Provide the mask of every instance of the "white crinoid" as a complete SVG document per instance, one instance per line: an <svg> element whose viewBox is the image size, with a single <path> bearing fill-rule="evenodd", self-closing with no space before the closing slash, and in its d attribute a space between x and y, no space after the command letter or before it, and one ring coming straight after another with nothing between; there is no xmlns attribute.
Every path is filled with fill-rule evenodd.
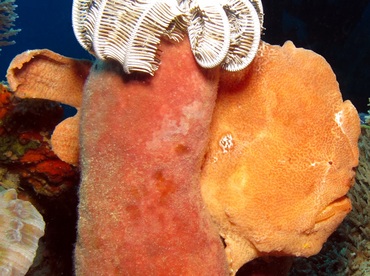
<svg viewBox="0 0 370 276"><path fill-rule="evenodd" d="M224 11L222 6L216 1L204 0L199 0L196 2L191 2L189 6L189 12L190 16L188 28L188 32L191 45L194 56L199 65L205 68L212 68L220 64L227 55L230 43L230 30L229 21L227 15Z"/></svg>
<svg viewBox="0 0 370 276"><path fill-rule="evenodd" d="M74 0L72 16L74 32L79 42L83 47L96 56L101 59L113 59L119 61L122 65L125 73L130 73L134 71L139 71L151 74L158 68L159 62L157 54L157 49L161 35L165 33L168 27L177 17L182 15L181 11L178 9L176 1L157 0L118 0L114 1L106 0Z"/></svg>
<svg viewBox="0 0 370 276"><path fill-rule="evenodd" d="M231 39L228 53L221 65L224 70L231 71L236 71L241 70L248 66L253 59L257 52L260 40L261 33L260 32L261 29L260 20L251 2L247 0L230 0L228 5L224 7L226 13L230 22L230 27Z"/></svg>
<svg viewBox="0 0 370 276"><path fill-rule="evenodd" d="M259 45L263 20L263 10L261 0L202 0L190 1L190 6L188 10L190 17L188 31L193 53L197 61L202 67L207 68L215 67L220 64L222 68L228 71L236 71L241 70L248 66L256 54Z"/></svg>
<svg viewBox="0 0 370 276"><path fill-rule="evenodd" d="M212 68L220 65L224 69L230 71L240 70L248 66L255 56L259 44L263 20L263 10L261 0L114 0L74 0L72 13L74 31L78 41L85 49L101 59L113 59L121 62L125 74L137 71L153 74L159 65L158 47L162 35L176 41L181 40L186 29L189 37L193 54L198 64L205 68Z"/></svg>

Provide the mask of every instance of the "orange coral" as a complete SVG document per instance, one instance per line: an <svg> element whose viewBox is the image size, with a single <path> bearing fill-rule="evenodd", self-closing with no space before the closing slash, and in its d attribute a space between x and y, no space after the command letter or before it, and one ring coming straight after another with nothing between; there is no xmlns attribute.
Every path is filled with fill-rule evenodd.
<svg viewBox="0 0 370 276"><path fill-rule="evenodd" d="M349 199L345 196L352 184L354 169L358 162L357 140L360 132L360 124L356 110L349 101L343 102L335 76L327 62L320 56L310 51L295 48L290 41L282 47L263 44L258 55L249 69L243 72L224 75L220 87L211 129L212 136L202 174L202 195L224 239L231 269L233 274L245 263L259 256L268 255L284 255L307 256L315 254L321 249L323 243L336 228L351 208Z"/></svg>
<svg viewBox="0 0 370 276"><path fill-rule="evenodd" d="M0 86L0 121L5 116L9 109L8 107L10 103L11 99L11 94L9 93L8 92L5 86L1 85Z"/></svg>
<svg viewBox="0 0 370 276"><path fill-rule="evenodd" d="M88 61L82 60L76 60L65 57L48 50L34 50L32 51L27 51L15 57L9 67L7 77L11 89L15 92L18 97L25 98L38 98L56 101L75 107L79 111L82 99L82 89L92 64ZM58 156L62 160L71 164L78 164L78 127L80 114L78 111L75 116L69 118L58 125L55 129L51 139L53 150Z"/></svg>

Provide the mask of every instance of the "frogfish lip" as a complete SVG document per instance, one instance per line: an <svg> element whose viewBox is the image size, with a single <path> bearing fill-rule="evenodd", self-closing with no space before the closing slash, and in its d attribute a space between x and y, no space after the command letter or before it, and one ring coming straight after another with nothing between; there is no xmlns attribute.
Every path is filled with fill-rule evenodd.
<svg viewBox="0 0 370 276"><path fill-rule="evenodd" d="M322 222L326 221L332 218L332 217L341 213L348 213L351 209L351 202L349 198L345 195L343 196L338 198L327 205L316 217L315 222L316 224Z"/></svg>

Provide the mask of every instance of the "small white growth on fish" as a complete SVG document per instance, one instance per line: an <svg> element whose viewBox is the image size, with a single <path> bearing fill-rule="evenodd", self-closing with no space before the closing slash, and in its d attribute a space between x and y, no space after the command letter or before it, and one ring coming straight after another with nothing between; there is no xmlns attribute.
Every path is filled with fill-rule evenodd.
<svg viewBox="0 0 370 276"><path fill-rule="evenodd" d="M343 122L343 112L342 110L336 113L335 114L335 121L338 125L341 129L342 128Z"/></svg>
<svg viewBox="0 0 370 276"><path fill-rule="evenodd" d="M221 147L223 153L225 153L229 152L234 145L233 140L233 138L231 134L226 134L221 138L219 142L219 146Z"/></svg>

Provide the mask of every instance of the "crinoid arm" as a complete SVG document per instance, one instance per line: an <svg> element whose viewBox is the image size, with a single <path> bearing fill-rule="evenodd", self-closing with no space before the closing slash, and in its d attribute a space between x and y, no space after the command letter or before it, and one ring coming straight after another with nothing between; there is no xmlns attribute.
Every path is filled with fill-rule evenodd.
<svg viewBox="0 0 370 276"><path fill-rule="evenodd" d="M223 7L229 19L231 37L229 50L226 57L222 63L222 68L228 71L238 71L247 67L254 58L257 52L260 41L261 31L260 18L259 20L258 14L251 2L247 0L230 0L228 5Z"/></svg>
<svg viewBox="0 0 370 276"><path fill-rule="evenodd" d="M159 58L157 52L161 36L166 34L171 38L175 40L180 40L181 36L174 25L177 21L175 19L183 14L178 8L177 2L161 0L150 1L148 0L136 0L128 1L120 0L116 1L102 0L75 0L73 4L72 18L74 31L77 39L82 46L101 60L113 59L121 63L125 72L130 73L134 71L144 72L153 75L159 64ZM167 30L170 24L172 27L172 32Z"/></svg>
<svg viewBox="0 0 370 276"><path fill-rule="evenodd" d="M218 1L199 0L199 1L190 4L189 10L190 16L188 31L192 50L195 58L199 65L205 68L213 68L220 64L226 56L230 45L230 30L229 21L226 14Z"/></svg>

